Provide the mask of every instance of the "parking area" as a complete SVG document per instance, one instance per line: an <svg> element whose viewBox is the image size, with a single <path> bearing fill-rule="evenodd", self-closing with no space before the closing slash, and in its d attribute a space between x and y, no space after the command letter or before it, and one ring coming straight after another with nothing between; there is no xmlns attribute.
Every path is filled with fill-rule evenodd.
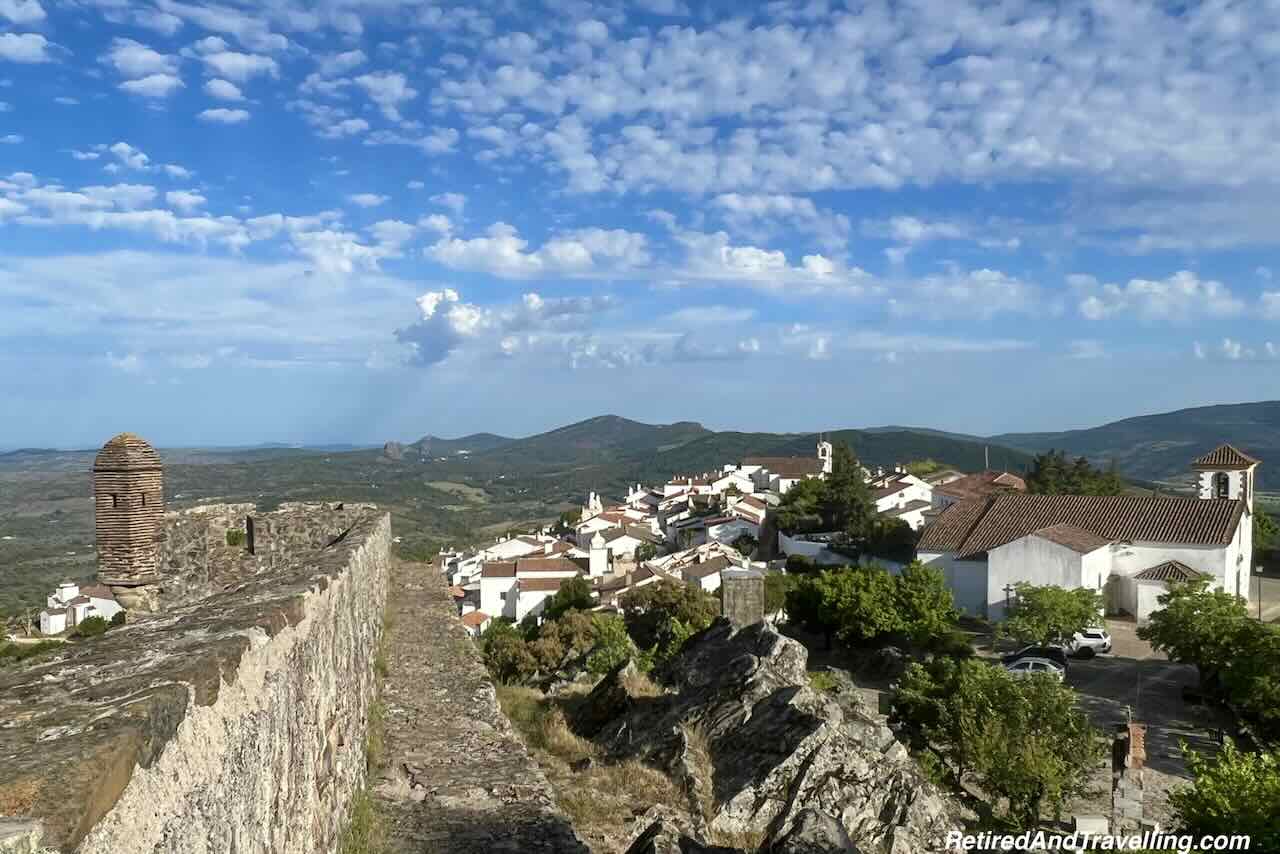
<svg viewBox="0 0 1280 854"><path fill-rule="evenodd" d="M1184 699L1183 688L1196 686L1199 677L1194 667L1169 661L1138 638L1132 621L1107 621L1113 640L1113 653L1088 660L1072 660L1066 681L1078 692L1080 705L1097 727L1110 736L1131 718L1148 725L1147 744L1146 806L1149 818L1168 823L1167 792L1189 780L1181 745L1204 753L1217 751L1217 730L1228 723L1217 709ZM1069 812L1109 813L1110 791L1109 759L1093 778L1093 794L1070 807Z"/></svg>

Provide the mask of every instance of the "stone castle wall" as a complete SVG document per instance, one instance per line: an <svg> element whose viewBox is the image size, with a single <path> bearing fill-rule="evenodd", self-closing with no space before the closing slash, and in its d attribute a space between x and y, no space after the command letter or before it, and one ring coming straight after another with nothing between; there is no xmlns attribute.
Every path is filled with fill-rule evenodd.
<svg viewBox="0 0 1280 854"><path fill-rule="evenodd" d="M389 574L391 537L389 516L367 508L286 509L283 515L311 513L308 523L273 518L266 526L279 535L267 566L206 598L131 622L89 642L70 644L52 659L0 673L0 807L13 817L42 825L46 847L83 854L166 854L236 851L240 854L310 854L334 851L352 794L365 782L364 745ZM198 555L220 523L238 518L238 508L208 511L202 524L178 525L170 542ZM282 545L291 540L302 545L292 552ZM207 565L194 556L184 567Z"/></svg>

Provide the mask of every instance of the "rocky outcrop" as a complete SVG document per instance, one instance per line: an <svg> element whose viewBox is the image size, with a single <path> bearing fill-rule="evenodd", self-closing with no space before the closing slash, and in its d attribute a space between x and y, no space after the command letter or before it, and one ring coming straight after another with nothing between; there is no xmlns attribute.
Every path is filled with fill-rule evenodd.
<svg viewBox="0 0 1280 854"><path fill-rule="evenodd" d="M404 458L404 446L400 442L394 441L389 441L384 444L382 455L384 459L391 461L402 461Z"/></svg>
<svg viewBox="0 0 1280 854"><path fill-rule="evenodd" d="M380 636L390 557L390 520L384 513L359 512L339 537L318 548L281 552L270 568L200 601L127 624L91 641L67 644L48 660L0 673L0 811L42 822L46 847L81 854L166 854L239 851L260 854L308 854L334 850L352 795L365 781L364 739L375 686L373 662ZM329 521L313 522L323 534Z"/></svg>
<svg viewBox="0 0 1280 854"><path fill-rule="evenodd" d="M697 824L689 844L710 839L763 839L759 850L790 854L830 851L886 852L890 854L943 851L946 832L956 826L955 805L920 775L913 760L885 725L853 708L847 708L809 686L806 649L764 622L737 632L722 620L691 641L667 673L677 690L657 697L632 695L626 666L605 678L588 697L573 720L579 732L601 744L615 758L637 758L667 770L689 794Z"/></svg>

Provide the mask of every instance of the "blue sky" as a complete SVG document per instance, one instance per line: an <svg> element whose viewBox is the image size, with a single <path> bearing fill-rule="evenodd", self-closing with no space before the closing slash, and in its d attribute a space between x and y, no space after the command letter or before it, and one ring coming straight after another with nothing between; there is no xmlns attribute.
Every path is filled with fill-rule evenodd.
<svg viewBox="0 0 1280 854"><path fill-rule="evenodd" d="M1280 2L875 2L859 3L521 2L0 0L0 446L91 446L126 428L164 444L372 441L488 430L521 435L609 411L651 421L695 419L717 428L800 430L902 422L972 432L1075 427L1187 405L1280 397Z"/></svg>

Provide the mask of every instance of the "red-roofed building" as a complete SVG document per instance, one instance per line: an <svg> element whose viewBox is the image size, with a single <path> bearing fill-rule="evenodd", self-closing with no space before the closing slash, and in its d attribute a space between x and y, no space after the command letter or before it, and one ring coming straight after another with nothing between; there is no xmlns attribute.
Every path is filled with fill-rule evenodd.
<svg viewBox="0 0 1280 854"><path fill-rule="evenodd" d="M1165 585L1191 576L1210 578L1210 585L1249 600L1252 561L1252 483L1257 461L1226 445L1193 462L1200 479L1200 497L1030 495L1017 492L991 492L951 504L926 526L917 547L919 559L944 571L958 606L970 612L1002 620L1018 583L1090 588L1102 593L1108 612L1130 614L1145 623Z"/></svg>

